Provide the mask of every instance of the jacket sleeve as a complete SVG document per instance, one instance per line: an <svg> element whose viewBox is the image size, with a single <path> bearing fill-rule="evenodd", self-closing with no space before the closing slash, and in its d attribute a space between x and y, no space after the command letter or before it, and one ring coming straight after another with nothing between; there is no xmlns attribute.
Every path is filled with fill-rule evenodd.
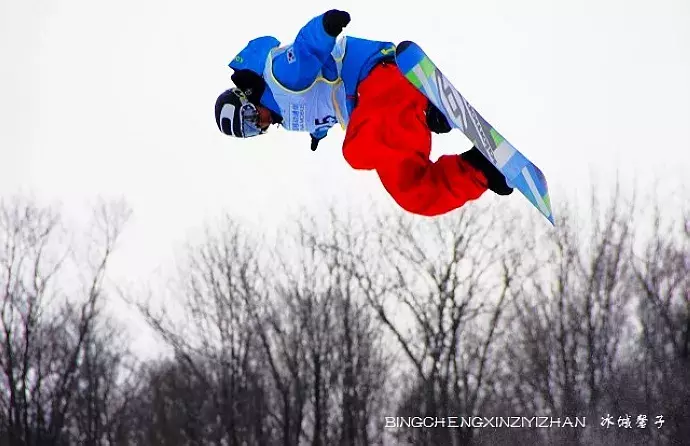
<svg viewBox="0 0 690 446"><path fill-rule="evenodd" d="M310 20L299 32L293 43L283 52L273 60L273 75L285 87L292 90L301 90L310 86L314 81L325 63L329 60L337 38L327 34L324 28L322 14Z"/></svg>

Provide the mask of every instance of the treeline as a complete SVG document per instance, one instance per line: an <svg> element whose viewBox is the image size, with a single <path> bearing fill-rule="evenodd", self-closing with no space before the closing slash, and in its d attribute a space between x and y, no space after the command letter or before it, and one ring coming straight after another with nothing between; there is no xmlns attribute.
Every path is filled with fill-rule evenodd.
<svg viewBox="0 0 690 446"><path fill-rule="evenodd" d="M538 217L526 218L508 209L475 204L437 219L418 218L398 211L346 216L333 212L324 219L301 217L275 240L259 237L230 217L210 226L202 239L192 243L165 292L117 294L103 279L130 212L120 202L96 206L91 233L70 233L58 212L20 197L0 202L0 446L137 445L450 445L535 445L688 444L690 437L690 217L687 209L645 213L616 193L609 201L583 209L560 209L555 230ZM137 336L114 322L105 309L109 299L126 299L173 354L152 361L135 357L127 339ZM525 426L520 428L494 427L495 417ZM550 420L547 430L525 420L534 417ZM428 427L392 427L420 421ZM461 417L476 417L472 423L460 423ZM576 417L587 425L573 427Z"/></svg>

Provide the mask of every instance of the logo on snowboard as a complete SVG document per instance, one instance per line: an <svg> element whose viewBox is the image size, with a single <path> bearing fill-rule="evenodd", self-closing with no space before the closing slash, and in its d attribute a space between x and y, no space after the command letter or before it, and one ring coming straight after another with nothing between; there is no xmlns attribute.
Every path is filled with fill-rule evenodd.
<svg viewBox="0 0 690 446"><path fill-rule="evenodd" d="M466 134L469 130L467 123L467 114L469 114L473 125L476 132L482 147L476 147L481 150L496 164L497 160L493 153L494 149L487 137L476 113L472 107L457 91L446 79L437 68L434 73L436 82L439 87L439 94L444 109L452 113L451 118L458 128Z"/></svg>

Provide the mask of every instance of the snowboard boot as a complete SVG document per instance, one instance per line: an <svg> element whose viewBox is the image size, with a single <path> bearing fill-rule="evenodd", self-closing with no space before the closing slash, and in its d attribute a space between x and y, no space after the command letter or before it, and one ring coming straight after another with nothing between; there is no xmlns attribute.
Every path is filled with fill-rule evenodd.
<svg viewBox="0 0 690 446"><path fill-rule="evenodd" d="M497 194L502 196L509 195L513 192L513 188L509 187L503 174L488 160L484 156L476 147L474 147L468 151L461 154L461 158L483 173L487 180L487 188Z"/></svg>
<svg viewBox="0 0 690 446"><path fill-rule="evenodd" d="M444 114L429 100L426 110L426 121L429 128L432 132L439 134L446 133L450 132L451 128L452 128Z"/></svg>

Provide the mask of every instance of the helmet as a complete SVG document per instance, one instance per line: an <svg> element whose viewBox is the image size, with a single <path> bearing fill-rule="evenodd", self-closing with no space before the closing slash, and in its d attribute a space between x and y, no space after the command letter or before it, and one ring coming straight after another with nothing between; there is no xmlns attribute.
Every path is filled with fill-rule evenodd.
<svg viewBox="0 0 690 446"><path fill-rule="evenodd" d="M264 132L259 125L259 114L255 105L250 102L244 92L238 88L231 88L220 94L216 101L215 108L215 112L216 122L220 131L227 135L242 138L246 138L256 136Z"/></svg>

